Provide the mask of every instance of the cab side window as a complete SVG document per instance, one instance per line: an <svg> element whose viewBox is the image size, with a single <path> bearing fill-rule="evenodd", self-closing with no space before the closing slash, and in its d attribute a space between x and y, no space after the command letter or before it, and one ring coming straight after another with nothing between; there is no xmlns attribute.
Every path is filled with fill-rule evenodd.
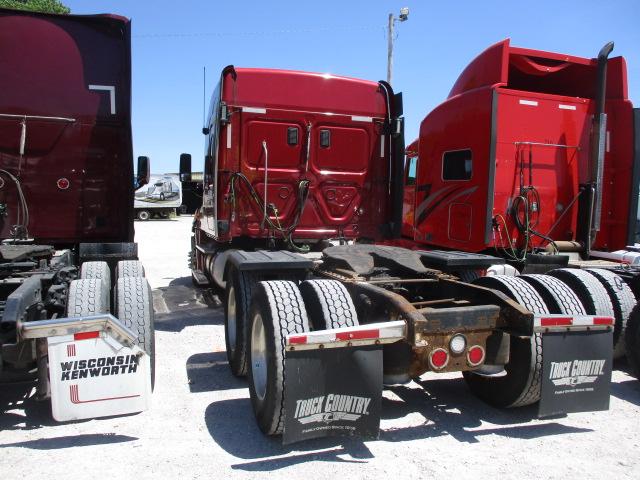
<svg viewBox="0 0 640 480"><path fill-rule="evenodd" d="M442 178L444 181L459 180L471 180L473 170L472 151L469 149L462 150L448 151L443 153L442 168Z"/></svg>
<svg viewBox="0 0 640 480"><path fill-rule="evenodd" d="M416 184L417 170L418 157L408 157L407 155L405 162L405 185L412 186Z"/></svg>

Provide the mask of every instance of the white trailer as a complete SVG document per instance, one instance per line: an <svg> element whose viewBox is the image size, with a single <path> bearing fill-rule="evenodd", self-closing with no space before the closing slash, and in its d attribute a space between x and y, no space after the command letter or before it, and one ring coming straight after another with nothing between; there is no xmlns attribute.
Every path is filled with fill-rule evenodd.
<svg viewBox="0 0 640 480"><path fill-rule="evenodd" d="M147 220L155 216L162 218L167 218L178 209L182 204L182 186L178 175L165 174L163 175L152 175L148 184L136 190L134 198L134 205L135 215L138 220Z"/></svg>

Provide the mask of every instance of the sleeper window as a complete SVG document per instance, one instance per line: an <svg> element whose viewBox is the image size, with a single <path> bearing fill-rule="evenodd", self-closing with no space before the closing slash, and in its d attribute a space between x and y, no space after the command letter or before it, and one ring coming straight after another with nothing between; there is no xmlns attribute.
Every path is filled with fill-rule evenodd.
<svg viewBox="0 0 640 480"><path fill-rule="evenodd" d="M446 181L449 180L470 180L472 176L472 151L468 149L464 150L449 151L444 153L443 156L442 179Z"/></svg>

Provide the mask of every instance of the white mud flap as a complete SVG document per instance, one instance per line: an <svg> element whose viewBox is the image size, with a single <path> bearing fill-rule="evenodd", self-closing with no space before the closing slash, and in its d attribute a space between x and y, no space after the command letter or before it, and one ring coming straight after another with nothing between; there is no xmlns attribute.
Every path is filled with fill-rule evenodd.
<svg viewBox="0 0 640 480"><path fill-rule="evenodd" d="M64 421L118 415L141 412L149 408L152 394L149 357L137 346L128 347L123 345L106 331L92 331L60 336L48 336L49 372L50 376L52 413L55 420Z"/></svg>
<svg viewBox="0 0 640 480"><path fill-rule="evenodd" d="M573 317L570 325L559 325L542 333L543 365L541 387L541 396L538 415L544 417L568 413L609 410L613 349L613 320L608 317ZM567 317L557 316L556 320L566 321ZM611 328L602 329L602 327L609 324ZM583 330L571 330L577 326ZM590 329L584 329L586 323ZM560 332L559 327L565 330Z"/></svg>
<svg viewBox="0 0 640 480"><path fill-rule="evenodd" d="M355 436L372 439L378 438L380 419L382 391L382 346L362 346L353 347L287 351L285 361L285 417L283 439L284 444L320 437L335 436Z"/></svg>

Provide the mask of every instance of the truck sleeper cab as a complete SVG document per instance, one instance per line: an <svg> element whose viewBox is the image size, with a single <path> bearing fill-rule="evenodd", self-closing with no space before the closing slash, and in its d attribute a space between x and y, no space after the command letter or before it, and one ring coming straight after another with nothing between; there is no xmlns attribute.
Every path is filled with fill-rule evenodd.
<svg viewBox="0 0 640 480"><path fill-rule="evenodd" d="M53 418L63 421L140 412L149 408L154 371L154 334L151 292L133 240L133 166L131 128L130 20L114 15L79 16L46 14L0 9L0 92L0 348L0 389L13 388L3 382L37 380L37 398L51 400ZM139 163L137 184L148 182L148 161Z"/></svg>
<svg viewBox="0 0 640 480"><path fill-rule="evenodd" d="M456 81L447 99L422 120L419 137L407 148L402 232L407 244L445 249L487 253L506 259L510 273L541 274L550 273L571 286L589 312L615 316L615 357L624 357L626 324L640 291L636 279L640 274L640 256L633 246L636 221L640 168L640 113L628 98L626 62L623 57L608 58L614 43L606 44L595 59L514 47L506 39L488 48L470 63ZM546 290L556 280L522 277ZM487 273L482 271L460 271L455 274L470 280ZM502 265L488 271L506 271ZM567 267L584 271L559 271Z"/></svg>
<svg viewBox="0 0 640 480"><path fill-rule="evenodd" d="M634 120L637 116L628 97L626 63L622 57L606 59L613 44L604 47L599 60L510 46L508 39L490 47L470 63L459 77L446 100L423 119L414 157L418 157L415 194L406 207L416 212L412 227L405 231L416 242L436 247L475 252L491 250L516 261L523 252L569 242L580 242L587 254L592 250L615 251L633 243L638 192L638 153L634 151ZM585 212L590 209L591 187L595 188L592 220ZM592 224L591 232L585 232L582 226Z"/></svg>

